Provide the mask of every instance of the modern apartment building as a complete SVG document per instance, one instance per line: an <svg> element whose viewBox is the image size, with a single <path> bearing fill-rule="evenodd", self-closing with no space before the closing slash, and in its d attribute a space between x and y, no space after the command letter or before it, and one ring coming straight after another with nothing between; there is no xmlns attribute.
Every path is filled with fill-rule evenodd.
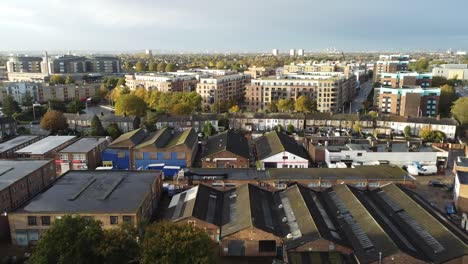
<svg viewBox="0 0 468 264"><path fill-rule="evenodd" d="M241 101L243 98L246 85L250 83L251 75L240 73L225 75L212 76L208 77L201 77L199 82L197 85L197 93L201 95L202 99L202 103L206 106L209 106L218 103L222 101L228 101L232 100L237 101Z"/></svg>
<svg viewBox="0 0 468 264"><path fill-rule="evenodd" d="M12 242L14 245L25 246L34 245L55 221L66 215L75 215L93 218L102 222L102 228L107 229L117 228L121 223L128 223L138 228L142 222L149 221L157 207L161 194L162 178L160 170L146 171L125 171L104 170L100 171L69 171L57 180L54 185L14 212L8 214L8 218Z"/></svg>
<svg viewBox="0 0 468 264"><path fill-rule="evenodd" d="M29 56L17 56L13 57L10 57L6 64L8 73L48 73L44 71L43 58L41 57Z"/></svg>
<svg viewBox="0 0 468 264"><path fill-rule="evenodd" d="M434 67L432 71L433 76L446 77L444 78L451 79L464 80L468 80L468 64L445 64Z"/></svg>
<svg viewBox="0 0 468 264"><path fill-rule="evenodd" d="M270 67L262 67L252 66L254 67L249 67L247 71L244 71L244 74L246 74L250 75L252 79L254 79L275 75L276 73L275 69Z"/></svg>
<svg viewBox="0 0 468 264"><path fill-rule="evenodd" d="M294 63L294 62L288 65L284 65L283 68L283 72L287 74L288 73L298 73L319 72L334 72L338 70L337 65L333 62L316 62L308 61L310 62L302 63Z"/></svg>
<svg viewBox="0 0 468 264"><path fill-rule="evenodd" d="M3 88L0 88L0 96L2 101L8 95L13 97L16 102L21 103L25 95L28 94L36 101L38 101L39 95L39 87L41 87L41 83L29 82L4 82L3 84Z"/></svg>
<svg viewBox="0 0 468 264"><path fill-rule="evenodd" d="M72 74L95 73L120 73L120 60L116 57L100 56L92 57L88 57L69 55L55 57L51 62L50 69L50 74Z"/></svg>
<svg viewBox="0 0 468 264"><path fill-rule="evenodd" d="M34 102L44 103L53 100L65 102L75 99L85 99L93 97L99 89L99 84L84 84L79 85L75 84L51 86L42 83L28 82L4 82L4 88L0 88L0 101L8 95L12 96L17 102L21 103L25 95L28 94L33 98Z"/></svg>
<svg viewBox="0 0 468 264"><path fill-rule="evenodd" d="M120 62L117 57L105 56L99 56L89 57L69 55L59 56L50 58L46 51L43 57L15 56L11 57L7 63L8 81L45 82L51 74L79 76L94 73L105 74L120 73Z"/></svg>
<svg viewBox="0 0 468 264"><path fill-rule="evenodd" d="M432 73L404 72L399 72L395 73L381 73L379 82L385 87L399 88L403 88L406 86L419 86L423 88L427 88L432 86Z"/></svg>
<svg viewBox="0 0 468 264"><path fill-rule="evenodd" d="M197 78L197 74L193 73L177 72L173 72L171 73L145 73L139 74L125 75L126 82L126 86L133 90L134 90L140 87L144 88L149 91L174 92L188 92L195 91L198 82Z"/></svg>
<svg viewBox="0 0 468 264"><path fill-rule="evenodd" d="M419 87L415 88L390 88L383 87L374 89L374 105L378 106L379 112L385 114L391 114L403 116L434 116L438 115L439 102L440 96L440 88L423 88Z"/></svg>
<svg viewBox="0 0 468 264"><path fill-rule="evenodd" d="M373 74L374 72L374 76L373 78L374 82L375 82L379 81L381 74L386 73L394 73L406 71L408 70L409 60L410 59L409 55L403 55L400 54L396 55L381 55L378 60L375 64Z"/></svg>
<svg viewBox="0 0 468 264"><path fill-rule="evenodd" d="M272 52L273 57L274 56L278 56L279 54L279 50L277 49L273 49Z"/></svg>
<svg viewBox="0 0 468 264"><path fill-rule="evenodd" d="M350 78L346 78L345 74L337 72L317 72L305 74L293 74L254 80L246 86L245 101L246 108L251 111L263 110L268 108L268 104L272 102L276 102L281 99L289 99L294 100L303 95L308 97L317 102L317 110L321 112L338 112L348 102L352 99L356 91L356 79L353 74Z"/></svg>

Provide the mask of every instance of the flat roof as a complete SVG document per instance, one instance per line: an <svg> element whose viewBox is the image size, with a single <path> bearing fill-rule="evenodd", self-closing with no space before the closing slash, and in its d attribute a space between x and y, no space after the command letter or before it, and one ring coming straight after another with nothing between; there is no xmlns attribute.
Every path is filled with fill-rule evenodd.
<svg viewBox="0 0 468 264"><path fill-rule="evenodd" d="M409 147L406 143L392 143L391 145L391 149L387 149L387 144L379 143L375 145L376 147L376 152L410 152L411 149L413 153L414 152L443 152L442 150L435 148L431 146L421 145L413 148ZM349 149L349 150L353 150L357 151L361 150L369 152L373 152L373 151L370 144L359 144L351 143L346 145Z"/></svg>
<svg viewBox="0 0 468 264"><path fill-rule="evenodd" d="M44 154L48 152L69 141L73 140L76 136L49 136L45 138L28 146L21 149L14 153L38 155Z"/></svg>
<svg viewBox="0 0 468 264"><path fill-rule="evenodd" d="M86 138L81 138L77 141L66 147L60 151L58 152L60 153L79 152L86 153L92 150L103 142L107 140L105 137L98 138L94 137L84 137Z"/></svg>
<svg viewBox="0 0 468 264"><path fill-rule="evenodd" d="M32 200L21 208L16 211L18 213L37 213L41 212L56 213L135 213L147 195L151 190L151 186L160 171L127 171L104 170L100 171L69 171L57 180L53 186L37 196Z"/></svg>
<svg viewBox="0 0 468 264"><path fill-rule="evenodd" d="M35 139L39 137L38 136L30 135L22 135L9 140L0 144L0 153L4 152L11 149L23 144L27 142Z"/></svg>
<svg viewBox="0 0 468 264"><path fill-rule="evenodd" d="M0 160L0 190L4 189L13 183L28 175L34 171L40 168L51 161L49 160Z"/></svg>
<svg viewBox="0 0 468 264"><path fill-rule="evenodd" d="M413 177L399 167L391 165L378 165L374 166L360 166L356 168L287 168L269 169L269 175L272 180L309 180L313 179L332 180L336 179L375 180L416 180Z"/></svg>

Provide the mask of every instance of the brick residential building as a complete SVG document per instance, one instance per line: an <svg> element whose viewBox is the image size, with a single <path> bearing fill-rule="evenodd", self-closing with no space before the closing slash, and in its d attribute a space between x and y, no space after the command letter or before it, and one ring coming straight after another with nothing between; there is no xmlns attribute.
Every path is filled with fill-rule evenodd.
<svg viewBox="0 0 468 264"><path fill-rule="evenodd" d="M423 88L419 87L413 88L390 88L383 87L375 89L374 94L378 99L374 103L378 108L379 113L387 114L391 114L403 116L432 116L434 117L438 115L439 111L440 88Z"/></svg>
<svg viewBox="0 0 468 264"><path fill-rule="evenodd" d="M381 73L379 82L385 87L399 88L403 88L406 86L419 86L423 88L427 88L432 86L432 73L404 72L399 72L395 73Z"/></svg>
<svg viewBox="0 0 468 264"><path fill-rule="evenodd" d="M125 75L126 84L132 91L140 87L144 88L149 91L172 92L188 92L195 91L198 82L196 74L192 74L183 72L169 72L165 73L138 73L131 75Z"/></svg>
<svg viewBox="0 0 468 264"><path fill-rule="evenodd" d="M54 185L8 216L12 242L14 245L27 246L36 244L44 232L58 219L66 215L78 215L84 217L91 217L102 222L102 228L107 229L116 228L122 223L129 223L138 228L142 222L149 221L157 207L161 195L162 179L161 171L70 171L60 177Z"/></svg>
<svg viewBox="0 0 468 264"><path fill-rule="evenodd" d="M229 130L213 136L212 136L207 139L206 145L203 145L201 162L203 168L248 168L250 156L249 153L249 147L247 139L241 134Z"/></svg>
<svg viewBox="0 0 468 264"><path fill-rule="evenodd" d="M237 73L235 74L223 75L219 75L207 77L201 77L196 90L198 94L202 97L202 104L206 107L210 106L214 104L218 104L222 101L234 101L239 102L243 100L246 85L250 83L251 76L247 74Z"/></svg>
<svg viewBox="0 0 468 264"><path fill-rule="evenodd" d="M289 99L294 101L301 96L305 96L317 102L317 110L320 112L334 112L338 111L353 98L356 92L356 78L354 75L346 77L344 73L334 72L317 72L319 73L296 74L283 75L278 77L269 77L253 80L246 86L245 101L246 108L250 111L267 110L270 103L277 102L282 99Z"/></svg>
<svg viewBox="0 0 468 264"><path fill-rule="evenodd" d="M275 69L270 67L260 67L252 66L254 67L249 67L248 70L244 71L244 74L246 74L250 75L252 79L255 79L265 77L272 75L275 75L276 73Z"/></svg>

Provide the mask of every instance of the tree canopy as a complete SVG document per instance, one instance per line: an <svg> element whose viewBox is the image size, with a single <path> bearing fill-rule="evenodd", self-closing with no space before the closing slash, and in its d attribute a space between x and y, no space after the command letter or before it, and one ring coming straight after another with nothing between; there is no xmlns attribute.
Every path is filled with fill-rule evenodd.
<svg viewBox="0 0 468 264"><path fill-rule="evenodd" d="M144 62L140 61L138 61L135 65L135 69L137 72L141 72L146 71L146 66Z"/></svg>
<svg viewBox="0 0 468 264"><path fill-rule="evenodd" d="M146 105L143 99L140 98L132 94L124 94L117 98L117 100L115 106L115 113L118 115L125 115L123 116L134 115L140 117L144 116L146 112Z"/></svg>
<svg viewBox="0 0 468 264"><path fill-rule="evenodd" d="M440 87L441 91L439 102L439 111L442 116L448 117L450 113L450 109L451 109L453 103L457 98L456 92L453 86L447 84Z"/></svg>
<svg viewBox="0 0 468 264"><path fill-rule="evenodd" d="M2 111L6 116L10 116L11 117L15 113L21 112L21 107L20 109L19 105L12 96L9 95L5 97L2 102Z"/></svg>
<svg viewBox="0 0 468 264"><path fill-rule="evenodd" d="M292 111L294 108L294 101L293 101L289 99L280 99L277 105L279 110L282 112Z"/></svg>
<svg viewBox="0 0 468 264"><path fill-rule="evenodd" d="M50 83L51 85L64 84L65 84L65 78L63 76L59 75L52 75L50 78L49 84Z"/></svg>
<svg viewBox="0 0 468 264"><path fill-rule="evenodd" d="M75 99L68 103L66 107L66 112L69 113L81 113L84 108L85 110L85 102L83 102L77 99Z"/></svg>
<svg viewBox="0 0 468 264"><path fill-rule="evenodd" d="M168 64L167 64L165 68L165 72L173 72L177 71L177 66L175 64L171 63L170 63Z"/></svg>
<svg viewBox="0 0 468 264"><path fill-rule="evenodd" d="M206 122L203 127L203 134L208 137L214 134L215 133L215 129L211 123L210 122Z"/></svg>
<svg viewBox="0 0 468 264"><path fill-rule="evenodd" d="M30 107L32 106L34 102L34 98L32 97L30 92L28 91L27 90L23 96L22 95L21 101L21 105L26 107Z"/></svg>
<svg viewBox="0 0 468 264"><path fill-rule="evenodd" d="M96 115L94 115L91 121L91 128L90 135L93 136L104 136L106 135L106 131L105 131L101 122L98 116Z"/></svg>
<svg viewBox="0 0 468 264"><path fill-rule="evenodd" d="M314 111L313 106L313 102L307 97L303 95L296 99L295 106L295 111L303 113L311 113Z"/></svg>
<svg viewBox="0 0 468 264"><path fill-rule="evenodd" d="M102 263L102 259L99 255L98 250L99 243L103 240L104 234L101 228L100 223L94 220L80 217L65 216L60 219L56 219L53 224L42 236L34 250L32 256L27 262L29 264L35 264L58 263L62 264L69 263L73 264L86 263Z"/></svg>
<svg viewBox="0 0 468 264"><path fill-rule="evenodd" d="M106 128L106 133L111 137L114 139L118 138L122 133L117 124L113 123L110 123Z"/></svg>
<svg viewBox="0 0 468 264"><path fill-rule="evenodd" d="M51 110L46 113L42 119L40 124L42 128L51 132L52 133L56 133L60 130L66 129L67 127L67 120L63 114L64 113L55 110Z"/></svg>
<svg viewBox="0 0 468 264"><path fill-rule="evenodd" d="M419 72L423 72L428 71L429 67L429 62L427 59L423 58L409 64L410 71L411 70Z"/></svg>
<svg viewBox="0 0 468 264"><path fill-rule="evenodd" d="M451 111L452 115L456 118L461 125L468 125L468 97L461 97L455 101L451 109Z"/></svg>
<svg viewBox="0 0 468 264"><path fill-rule="evenodd" d="M165 264L176 263L182 263L205 264L215 263L215 244L204 230L188 225L180 225L169 222L159 222L148 227L141 245L141 263L146 264L155 263L155 259L159 263Z"/></svg>
<svg viewBox="0 0 468 264"><path fill-rule="evenodd" d="M160 62L157 66L157 71L160 72L164 72L166 68L167 64L164 62Z"/></svg>

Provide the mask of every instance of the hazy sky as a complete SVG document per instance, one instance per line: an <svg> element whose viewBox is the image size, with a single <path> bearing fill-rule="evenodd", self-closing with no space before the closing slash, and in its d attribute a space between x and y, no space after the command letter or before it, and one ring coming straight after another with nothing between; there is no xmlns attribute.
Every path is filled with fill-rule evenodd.
<svg viewBox="0 0 468 264"><path fill-rule="evenodd" d="M221 0L91 0L0 0L0 50L125 50L154 49L196 51L268 51L275 48L285 51L291 48L302 48L306 50L321 50L332 46L340 50L383 50L448 49L468 49L468 24L467 20L468 0L447 0L443 1L413 0L246 0L225 1Z"/></svg>

